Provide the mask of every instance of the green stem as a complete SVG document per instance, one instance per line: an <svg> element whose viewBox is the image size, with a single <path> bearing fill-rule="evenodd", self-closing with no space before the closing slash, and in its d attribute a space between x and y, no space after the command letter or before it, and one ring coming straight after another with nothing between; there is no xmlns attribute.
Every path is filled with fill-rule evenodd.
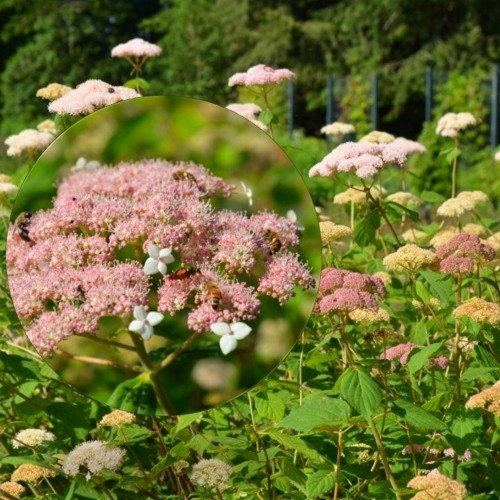
<svg viewBox="0 0 500 500"><path fill-rule="evenodd" d="M402 246L402 244L398 237L396 232L394 228L388 218L382 206L378 200L371 194L370 188L365 186L365 191L367 196L372 202L388 226L398 246Z"/></svg>
<svg viewBox="0 0 500 500"><path fill-rule="evenodd" d="M171 364L175 359L194 343L194 341L198 339L204 332L195 332L192 336L187 339L181 346L171 353L165 358L162 361L153 371L155 374L159 372L164 368Z"/></svg>
<svg viewBox="0 0 500 500"><path fill-rule="evenodd" d="M455 198L456 190L456 179L458 160L458 155L455 155L454 160L453 158L452 173L452 198ZM459 148L458 147L458 140L455 136L454 141L454 151L457 152Z"/></svg>

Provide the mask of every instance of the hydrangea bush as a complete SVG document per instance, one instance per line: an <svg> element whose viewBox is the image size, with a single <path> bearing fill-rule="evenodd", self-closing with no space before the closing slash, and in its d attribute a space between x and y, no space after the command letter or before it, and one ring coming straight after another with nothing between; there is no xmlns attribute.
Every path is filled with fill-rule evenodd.
<svg viewBox="0 0 500 500"><path fill-rule="evenodd" d="M424 153L424 145L375 131L360 142L351 141L308 165L317 180L344 186L334 199L316 199L323 243L324 264L316 309L296 348L274 373L245 395L203 413L163 419L112 412L73 393L31 353L15 342L19 327L6 320L0 361L5 367L0 413L5 424L0 443L5 453L1 461L2 489L14 496L41 494L58 497L121 498L139 494L153 498L277 498L442 499L488 499L500 496L496 474L500 396L497 329L500 322L497 279L500 245L490 199L479 191L464 191L460 181L459 143L461 131L477 122L461 109L441 122L437 132L449 140L447 184L452 197L448 200L434 191L411 192L412 178L419 176L418 161L407 163L408 157ZM141 266L164 281L180 257L176 250L157 241L153 249L141 244ZM215 394L231 375L226 364L213 360L197 367L196 374ZM264 80L251 83L260 97L278 84L263 68L239 74L231 83L246 85L248 76L263 74ZM249 104L233 110L270 123L274 116ZM259 284L260 293L271 293L275 268L269 265ZM14 446L17 436L24 431L36 437L36 449ZM221 336L246 332L221 320L216 328ZM148 335L147 319L152 310L135 313L138 330ZM343 125L324 130L342 141L353 130ZM232 273L246 273L252 261L241 257ZM50 432L56 439L37 442ZM13 309L4 294L5 311Z"/></svg>

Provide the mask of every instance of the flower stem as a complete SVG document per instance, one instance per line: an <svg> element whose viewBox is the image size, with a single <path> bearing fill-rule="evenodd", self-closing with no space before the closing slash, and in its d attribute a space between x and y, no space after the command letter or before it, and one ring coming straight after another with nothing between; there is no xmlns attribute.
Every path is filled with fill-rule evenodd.
<svg viewBox="0 0 500 500"><path fill-rule="evenodd" d="M155 367L154 373L158 373L164 368L171 364L174 360L188 348L189 348L191 344L201 336L203 332L195 332L192 336L187 339L181 346L171 353L165 358L164 358L160 364Z"/></svg>
<svg viewBox="0 0 500 500"><path fill-rule="evenodd" d="M333 496L333 500L337 500L339 491L340 483L341 457L342 459L342 440L343 434L340 430L338 434L337 451L337 455L335 471L335 484Z"/></svg>
<svg viewBox="0 0 500 500"><path fill-rule="evenodd" d="M455 198L456 190L456 176L457 172L458 156L456 153L453 159L452 172L452 198ZM459 150L458 145L458 140L455 136L454 141L454 149L455 153Z"/></svg>
<svg viewBox="0 0 500 500"><path fill-rule="evenodd" d="M84 362L86 363L100 365L118 368L129 371L138 372L142 371L140 367L131 365L127 365L101 358L98 358L90 356L74 355L59 348L54 352L61 356L78 361Z"/></svg>
<svg viewBox="0 0 500 500"><path fill-rule="evenodd" d="M159 373L154 368L145 349L143 341L139 336L131 332L129 333L136 348L136 351L143 365L150 373L150 379L156 394L158 401L160 405L167 415L175 415L175 412L165 392L159 377Z"/></svg>
<svg viewBox="0 0 500 500"><path fill-rule="evenodd" d="M365 191L367 196L372 202L380 214L387 224L392 234L395 239L398 246L402 246L402 244L398 237L396 232L394 228L388 218L382 206L378 200L373 196L369 188L365 186Z"/></svg>

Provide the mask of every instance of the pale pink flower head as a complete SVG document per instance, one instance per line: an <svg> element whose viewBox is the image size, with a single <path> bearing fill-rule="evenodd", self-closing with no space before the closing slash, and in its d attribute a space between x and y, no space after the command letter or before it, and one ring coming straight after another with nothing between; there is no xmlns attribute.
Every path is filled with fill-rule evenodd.
<svg viewBox="0 0 500 500"><path fill-rule="evenodd" d="M438 357L433 358L429 358L429 364L432 366L438 367L442 370L446 369L449 365L449 357L443 355Z"/></svg>
<svg viewBox="0 0 500 500"><path fill-rule="evenodd" d="M63 115L72 115L76 116L89 114L97 110L106 106L137 97L142 97L139 93L132 89L120 86L113 86L100 80L87 80L57 99L51 102L48 107L49 112L56 113Z"/></svg>
<svg viewBox="0 0 500 500"><path fill-rule="evenodd" d="M111 57L134 58L148 58L161 55L162 51L161 47L146 41L140 38L134 38L125 43L120 44L114 47L111 52Z"/></svg>
<svg viewBox="0 0 500 500"><path fill-rule="evenodd" d="M328 177L340 172L350 172L363 179L373 176L388 165L397 165L401 167L405 166L406 162L406 156L405 152L391 143L353 142L347 142L340 145L327 155L317 164L312 167L309 172L309 177L318 176L324 176Z"/></svg>
<svg viewBox="0 0 500 500"><path fill-rule="evenodd" d="M295 74L288 69L274 69L263 64L259 64L250 68L245 72L237 73L230 77L227 85L231 87L238 85L249 86L257 86L276 85L285 80L290 80L295 78Z"/></svg>
<svg viewBox="0 0 500 500"><path fill-rule="evenodd" d="M404 343L400 344L393 347L389 348L382 353L380 357L381 359L390 360L398 358L401 364L404 365L407 363L409 355L414 348L419 347L411 342Z"/></svg>
<svg viewBox="0 0 500 500"><path fill-rule="evenodd" d="M408 156L412 154L424 154L427 150L425 146L418 142L407 139L403 137L397 137L392 141L391 145L396 147L402 151Z"/></svg>
<svg viewBox="0 0 500 500"><path fill-rule="evenodd" d="M249 120L257 120L258 116L263 110L257 105L253 103L233 103L235 104L230 104L226 106L226 110L227 109L236 113L240 115Z"/></svg>
<svg viewBox="0 0 500 500"><path fill-rule="evenodd" d="M436 248L436 256L440 261L440 268L442 272L457 273L470 273L473 269L474 263L482 263L492 260L495 256L495 252L494 248L486 243L483 243L477 235L466 233L460 233L453 237L446 243Z"/></svg>

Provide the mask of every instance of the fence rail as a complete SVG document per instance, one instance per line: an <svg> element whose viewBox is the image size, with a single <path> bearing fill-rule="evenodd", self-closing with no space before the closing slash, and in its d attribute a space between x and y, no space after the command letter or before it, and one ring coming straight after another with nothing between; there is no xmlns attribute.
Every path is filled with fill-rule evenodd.
<svg viewBox="0 0 500 500"><path fill-rule="evenodd" d="M499 109L500 101L500 68L498 64L493 64L492 69L490 107L489 126L490 124L490 145L492 149L496 148L499 142L499 119L500 113ZM425 122L431 121L432 117L432 111L434 106L435 80L434 69L430 66L426 66L425 75L425 103L424 118ZM371 126L375 130L379 127L379 77L377 73L371 74L371 97L370 114ZM336 112L336 105L334 93L334 76L328 75L326 81L326 98L325 121L328 124L333 122ZM295 85L293 81L289 81L288 86L288 130L291 138L295 125L294 120Z"/></svg>

